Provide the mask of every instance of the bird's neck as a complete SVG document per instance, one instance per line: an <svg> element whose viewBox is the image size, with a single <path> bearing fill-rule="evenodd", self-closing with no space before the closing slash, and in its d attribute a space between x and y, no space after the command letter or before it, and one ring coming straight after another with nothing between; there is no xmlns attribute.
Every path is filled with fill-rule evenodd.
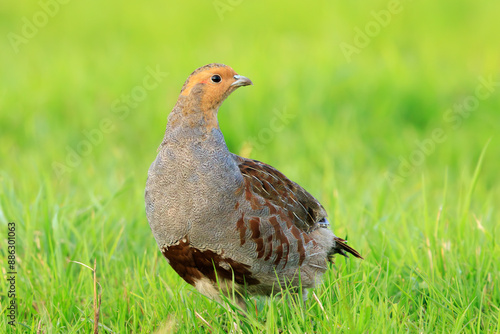
<svg viewBox="0 0 500 334"><path fill-rule="evenodd" d="M217 119L218 105L208 105L202 102L201 96L193 94L187 97L181 95L168 118L167 131L178 127L198 129L199 127L199 131L210 133L213 128L219 129L219 125Z"/></svg>
<svg viewBox="0 0 500 334"><path fill-rule="evenodd" d="M174 143L181 146L203 142L215 146L212 148L228 150L218 123L217 114L218 109L203 109L200 105L191 99L179 99L176 105L168 116L168 120L164 138L161 146Z"/></svg>

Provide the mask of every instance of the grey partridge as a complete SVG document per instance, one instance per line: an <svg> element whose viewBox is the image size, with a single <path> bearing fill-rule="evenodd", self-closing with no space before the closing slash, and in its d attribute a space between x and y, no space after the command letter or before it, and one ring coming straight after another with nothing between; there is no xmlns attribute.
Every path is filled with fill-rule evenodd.
<svg viewBox="0 0 500 334"><path fill-rule="evenodd" d="M346 256L346 251L361 259L361 255L330 230L325 209L312 195L274 168L264 163L235 155L229 151L217 120L218 109L226 98L239 87L253 84L249 79L236 73L231 67L221 64L209 64L194 71L184 83L177 102L169 116L165 134L156 158L149 169L145 194L146 212L149 223L160 250L174 270L188 283L207 296L218 300L219 293L234 289L251 294L268 295L279 292L280 286L303 287L303 291L318 284L326 270L328 261L336 252Z"/></svg>

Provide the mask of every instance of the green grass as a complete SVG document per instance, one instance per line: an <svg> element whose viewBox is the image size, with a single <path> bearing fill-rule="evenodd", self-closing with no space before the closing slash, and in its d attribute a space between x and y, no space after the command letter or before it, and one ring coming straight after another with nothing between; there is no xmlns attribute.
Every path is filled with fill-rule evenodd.
<svg viewBox="0 0 500 334"><path fill-rule="evenodd" d="M93 272L73 260L91 266L97 260L97 278L102 287L101 333L149 333L163 326L163 332L196 333L280 333L383 333L387 332L500 333L500 248L499 227L500 85L467 114L448 113L456 104L471 102L482 77L500 81L497 4L493 1L404 1L400 12L348 63L338 44L354 42L356 26L362 29L373 19L370 13L388 8L388 1L322 1L318 3L243 1L219 17L212 2L102 2L92 1L69 1L15 54L7 36L10 31L21 35L24 16L30 20L41 8L37 2L3 2L0 6L0 162L0 257L3 276L7 274L7 222L16 222L18 333L91 333L93 326ZM230 150L271 164L314 194L327 207L337 236L348 236L350 243L365 257L365 261L337 259L321 285L311 292L304 306L293 298L248 298L249 314L245 317L198 294L174 273L158 250L145 217L143 195L147 171L162 138L167 116L187 76L197 67L214 61L225 63L252 79L255 85L238 90L220 109L219 120ZM149 65L169 74L126 114L113 112L113 103L143 83ZM0 332L14 332L7 322L7 284L4 279L0 285ZM275 110L293 115L267 138ZM87 148L62 175L55 172L54 163L67 164L72 152ZM87 131L100 131L102 138L83 148ZM110 131L102 132L103 119L112 124ZM441 130L440 143L432 139L436 129ZM406 166L399 162L413 158L419 162ZM427 143L425 155L418 143Z"/></svg>

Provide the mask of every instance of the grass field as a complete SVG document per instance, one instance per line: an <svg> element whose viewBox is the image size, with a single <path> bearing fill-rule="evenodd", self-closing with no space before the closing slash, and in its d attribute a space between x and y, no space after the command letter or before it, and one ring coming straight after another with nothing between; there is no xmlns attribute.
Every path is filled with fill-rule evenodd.
<svg viewBox="0 0 500 334"><path fill-rule="evenodd" d="M0 285L0 333L90 333L93 329L93 271L73 260L97 269L96 276L101 286L100 333L348 333L500 333L500 163L500 44L498 40L498 1L320 1L316 3L267 1L147 2L44 0L27 2L3 1L0 5L0 254L2 275L8 279L8 222L15 222L16 246L16 329L9 325L10 285L5 278ZM163 135L168 115L184 81L195 68L211 62L223 62L254 81L254 86L241 88L226 101L218 114L221 127L231 151L272 164L314 194L328 210L336 234L349 240L366 260L338 258L326 275L323 284L311 292L304 306L289 298L249 298L246 318L202 296L180 279L161 256L145 216L143 194L148 169Z"/></svg>

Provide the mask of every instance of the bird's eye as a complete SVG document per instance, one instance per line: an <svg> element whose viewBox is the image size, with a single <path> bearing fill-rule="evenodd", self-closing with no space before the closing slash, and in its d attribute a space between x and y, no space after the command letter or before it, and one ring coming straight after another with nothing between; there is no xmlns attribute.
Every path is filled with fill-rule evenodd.
<svg viewBox="0 0 500 334"><path fill-rule="evenodd" d="M222 79L220 75L214 75L211 77L211 81L215 83L217 83L221 82Z"/></svg>

